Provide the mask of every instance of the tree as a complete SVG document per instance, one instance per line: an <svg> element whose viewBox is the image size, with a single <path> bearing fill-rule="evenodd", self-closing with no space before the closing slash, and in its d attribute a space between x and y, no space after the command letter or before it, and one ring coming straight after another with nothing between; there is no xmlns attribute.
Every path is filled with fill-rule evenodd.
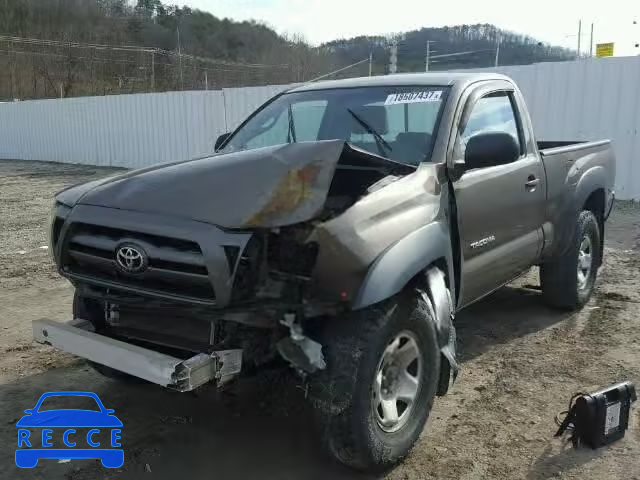
<svg viewBox="0 0 640 480"><path fill-rule="evenodd" d="M0 99L60 96L60 85L65 96L104 93L157 91L180 88L204 88L205 84L210 88L305 81L366 58L373 52L375 73L384 73L388 59L387 39L382 36L366 36L337 40L318 47L311 47L301 35L283 36L261 22L249 21L240 22L219 18L210 13L163 3L159 0L0 0L0 27L5 35L27 38L44 39L49 43L0 42ZM502 39L500 56L502 65L570 59L575 53L560 48L544 45L527 36L501 30L492 25L480 24L422 29L404 33L398 65L401 71L423 71L426 40L432 40L438 55L473 50L474 55L434 58L433 69L477 67L492 65L498 38ZM83 44L121 46L140 45L158 50L77 46L75 42ZM340 75L367 74L367 65L360 69L348 70ZM180 32L181 56L177 55L177 28Z"/></svg>

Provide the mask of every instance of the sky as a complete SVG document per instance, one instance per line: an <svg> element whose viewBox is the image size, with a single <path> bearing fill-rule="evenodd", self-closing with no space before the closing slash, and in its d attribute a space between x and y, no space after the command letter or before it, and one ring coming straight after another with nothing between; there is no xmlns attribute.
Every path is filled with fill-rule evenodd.
<svg viewBox="0 0 640 480"><path fill-rule="evenodd" d="M254 19L267 24L280 33L302 34L312 45L339 38L348 38L359 35L382 34L449 25L483 23L491 23L514 32L528 34L543 41L576 49L578 42L578 21L582 20L582 42L581 51L588 53L591 23L594 22L594 43L615 42L615 55L640 55L640 48L635 48L634 43L640 43L640 2L636 0L523 0L467 0L428 2L424 0L395 0L389 3L378 0L174 0L181 3L210 12L216 16L240 20Z"/></svg>

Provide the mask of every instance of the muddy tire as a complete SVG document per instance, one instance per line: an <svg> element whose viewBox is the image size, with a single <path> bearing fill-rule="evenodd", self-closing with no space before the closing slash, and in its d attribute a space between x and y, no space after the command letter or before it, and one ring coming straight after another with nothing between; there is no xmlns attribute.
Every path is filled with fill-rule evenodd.
<svg viewBox="0 0 640 480"><path fill-rule="evenodd" d="M441 357L438 346L436 329L425 301L416 293L399 295L393 299L333 320L327 324L322 336L327 369L311 377L309 391L326 449L341 463L360 470L381 471L393 466L406 456L422 432L435 398L440 370Z"/></svg>
<svg viewBox="0 0 640 480"><path fill-rule="evenodd" d="M562 256L550 262L543 264L540 269L540 276L543 298L549 306L565 310L572 310L580 308L588 301L592 294L601 260L600 256L601 246L600 230L596 216L590 211L582 211L578 217L577 226L569 248Z"/></svg>
<svg viewBox="0 0 640 480"><path fill-rule="evenodd" d="M104 304L98 300L82 297L75 291L73 302L73 314L74 318L80 318L91 322L97 332L104 328ZM87 360L88 365L103 376L125 383L146 383L146 381L136 377L103 365Z"/></svg>

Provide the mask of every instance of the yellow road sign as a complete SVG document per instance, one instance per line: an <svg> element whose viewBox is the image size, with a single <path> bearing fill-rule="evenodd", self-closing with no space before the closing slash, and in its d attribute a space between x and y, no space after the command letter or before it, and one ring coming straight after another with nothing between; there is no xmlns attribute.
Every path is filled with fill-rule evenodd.
<svg viewBox="0 0 640 480"><path fill-rule="evenodd" d="M596 47L596 55L598 58L605 57L609 57L614 55L614 43L603 43L601 44L597 44Z"/></svg>

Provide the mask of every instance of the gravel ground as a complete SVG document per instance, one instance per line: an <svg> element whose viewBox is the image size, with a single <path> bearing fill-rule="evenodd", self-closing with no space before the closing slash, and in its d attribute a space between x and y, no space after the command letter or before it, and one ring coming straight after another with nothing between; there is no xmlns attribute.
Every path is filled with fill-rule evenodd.
<svg viewBox="0 0 640 480"><path fill-rule="evenodd" d="M43 317L61 321L70 318L72 291L70 285L56 274L45 248L47 217L53 194L64 186L113 173L113 169L43 163L0 161L0 445L0 478L65 478L73 480L107 478L170 478L315 479L369 478L344 469L320 454L300 390L274 371L239 383L231 393L223 395L206 388L194 394L175 394L151 385L124 385L99 377L80 360L31 342L31 321ZM640 384L640 206L630 203L618 203L608 224L605 265L600 275L597 293L581 313L563 314L547 309L541 302L536 271L461 313L456 320L463 371L449 396L437 400L424 434L406 461L386 476L393 480L424 479L589 478L640 479L640 420L636 406L626 439L596 451L570 448L564 441L553 439L555 414L564 409L571 394L628 379ZM47 390L93 390L123 421L124 468L107 471L95 460L43 461L34 470L18 470L13 461L17 419Z"/></svg>

